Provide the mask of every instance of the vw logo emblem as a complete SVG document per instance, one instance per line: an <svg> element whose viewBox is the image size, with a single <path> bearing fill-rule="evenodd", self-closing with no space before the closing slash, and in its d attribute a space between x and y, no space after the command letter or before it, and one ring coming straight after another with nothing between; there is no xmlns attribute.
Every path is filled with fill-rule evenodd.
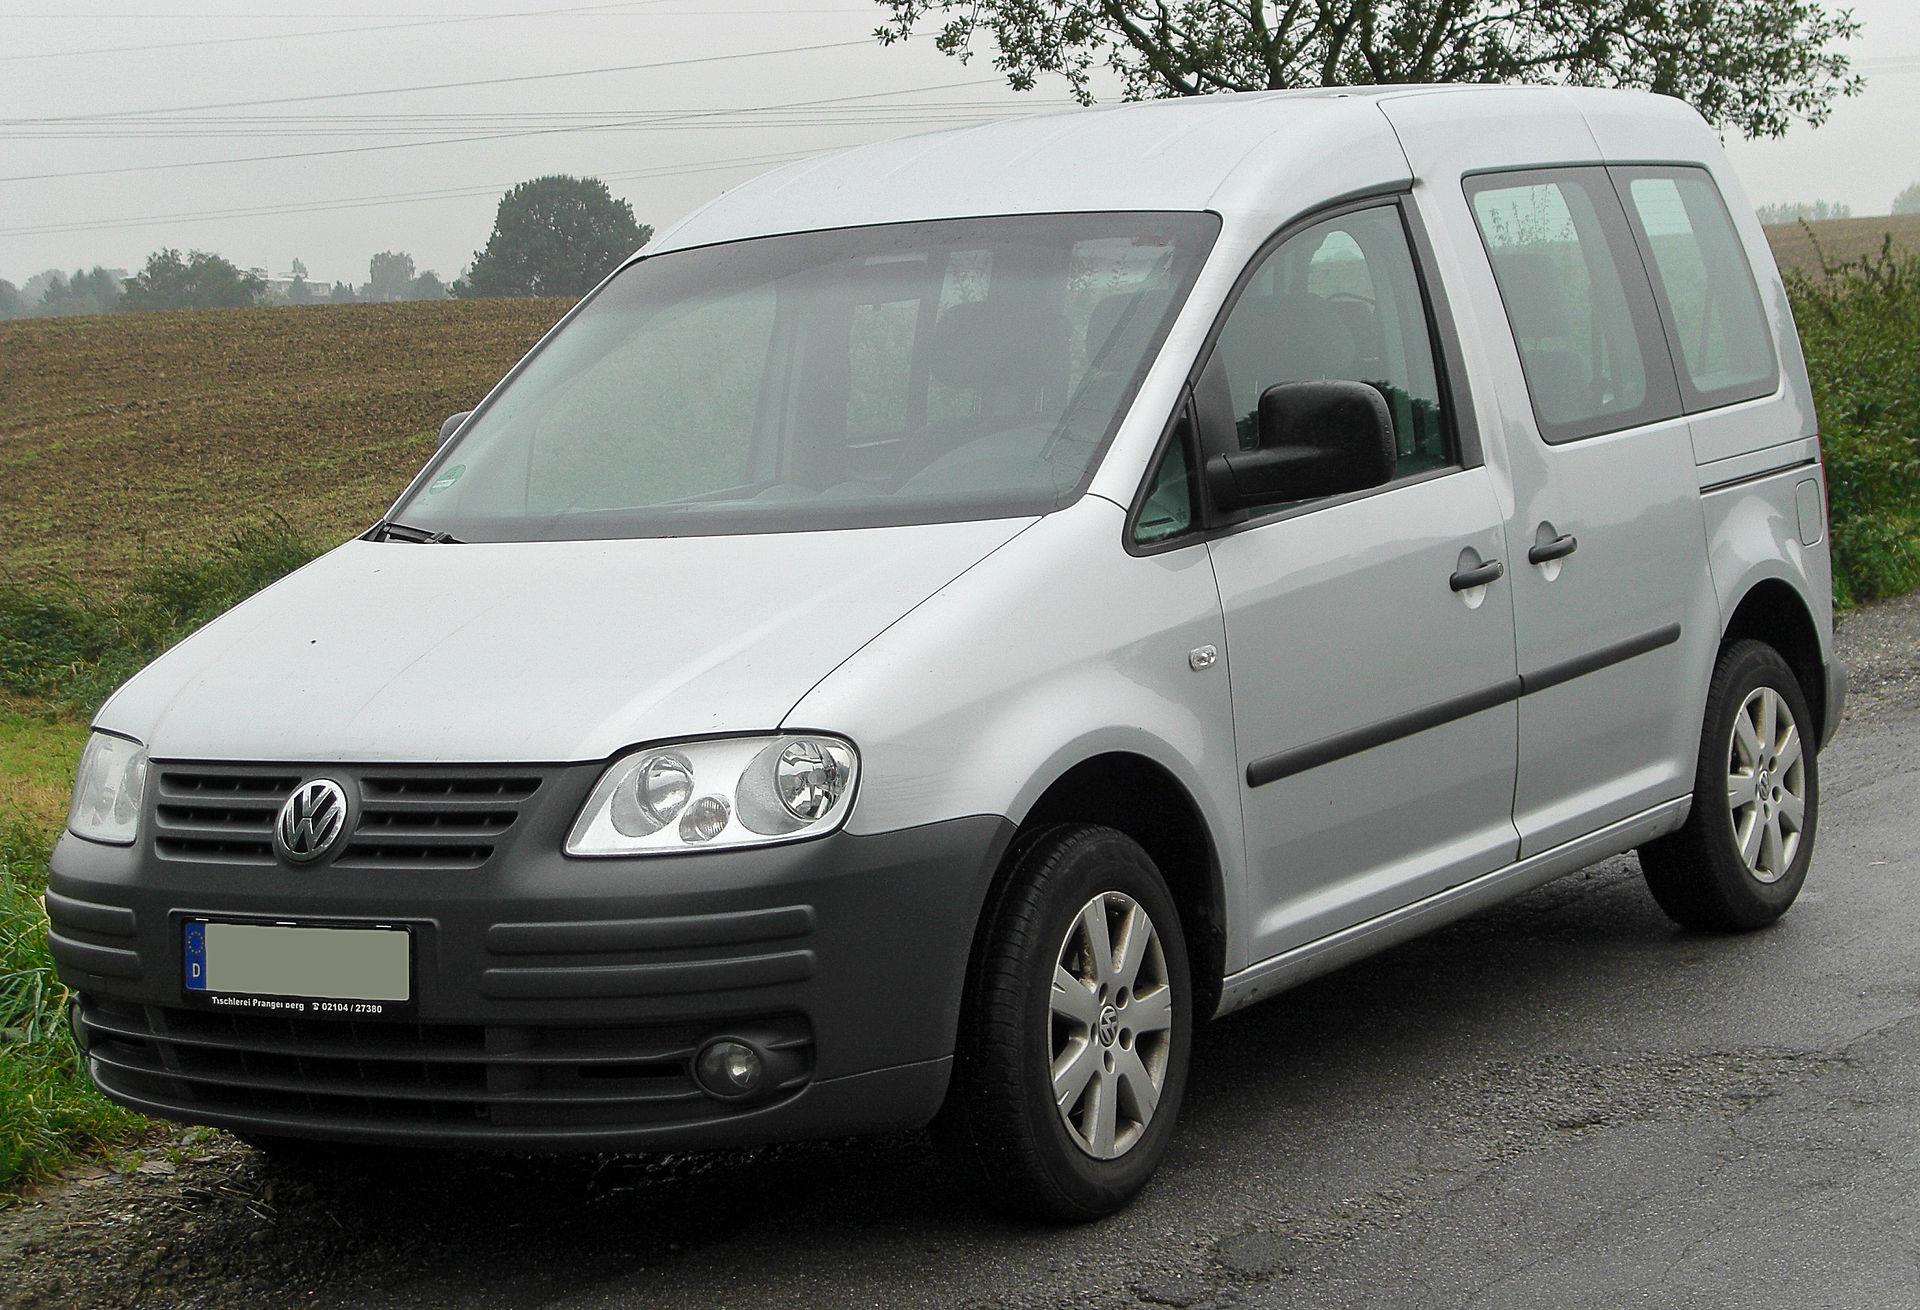
<svg viewBox="0 0 1920 1310"><path fill-rule="evenodd" d="M346 830L348 813L347 797L341 786L330 779L314 779L303 784L292 793L280 809L275 826L275 848L282 858L296 864L313 863L328 854Z"/></svg>

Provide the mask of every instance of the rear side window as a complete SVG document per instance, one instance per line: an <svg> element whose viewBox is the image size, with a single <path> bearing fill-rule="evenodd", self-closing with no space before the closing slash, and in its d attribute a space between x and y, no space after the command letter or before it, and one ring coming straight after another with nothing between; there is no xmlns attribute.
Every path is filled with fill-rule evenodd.
<svg viewBox="0 0 1920 1310"><path fill-rule="evenodd" d="M1644 267L1606 172L1597 168L1567 168L1469 177L1468 196L1513 331L1540 432L1550 443L1588 437L1676 416L1680 412L1677 385Z"/></svg>
<svg viewBox="0 0 1920 1310"><path fill-rule="evenodd" d="M1695 411L1771 394L1778 381L1777 361L1770 331L1748 261L1722 197L1709 174L1697 168L1614 169L1615 177L1647 254L1664 317L1681 365L1681 386L1687 410Z"/></svg>

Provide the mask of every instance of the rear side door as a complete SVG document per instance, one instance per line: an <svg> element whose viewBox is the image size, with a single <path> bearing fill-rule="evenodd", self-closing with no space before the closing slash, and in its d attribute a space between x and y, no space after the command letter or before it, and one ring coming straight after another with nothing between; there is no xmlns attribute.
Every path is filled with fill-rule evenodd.
<svg viewBox="0 0 1920 1310"><path fill-rule="evenodd" d="M1434 330L1444 309L1419 270L1404 198L1390 197L1348 207L1284 233L1248 271L1195 388L1203 456L1254 445L1259 396L1275 384L1329 378L1369 382L1385 393L1394 418L1398 466L1392 482L1371 491L1268 508L1216 534L1208 543L1223 603L1249 871L1251 959L1265 959L1499 867L1513 859L1517 838L1511 823L1516 725L1513 619L1500 503L1473 441L1463 381L1452 368L1448 335Z"/></svg>
<svg viewBox="0 0 1920 1310"><path fill-rule="evenodd" d="M1506 534L1512 546L1517 659L1522 688L1514 817L1523 856L1533 855L1687 793L1691 787L1704 687L1718 635L1692 444L1673 361L1640 249L1606 168L1594 165L1499 171L1466 175L1461 184L1483 260L1479 285L1491 321L1505 320L1520 384L1500 395L1512 483Z"/></svg>

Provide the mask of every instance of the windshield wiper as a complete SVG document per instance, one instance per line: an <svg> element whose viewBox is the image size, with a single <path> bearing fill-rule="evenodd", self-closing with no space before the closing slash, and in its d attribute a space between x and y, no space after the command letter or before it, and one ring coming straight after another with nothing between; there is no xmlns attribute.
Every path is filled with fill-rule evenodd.
<svg viewBox="0 0 1920 1310"><path fill-rule="evenodd" d="M432 531L392 521L383 520L366 534L366 539L377 542L396 541L423 544L460 544L457 538L443 531Z"/></svg>

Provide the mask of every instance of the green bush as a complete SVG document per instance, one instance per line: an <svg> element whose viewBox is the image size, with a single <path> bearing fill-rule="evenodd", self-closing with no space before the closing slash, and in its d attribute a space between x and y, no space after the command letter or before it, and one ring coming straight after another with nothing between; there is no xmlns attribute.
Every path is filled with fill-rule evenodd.
<svg viewBox="0 0 1920 1310"><path fill-rule="evenodd" d="M1788 282L1815 395L1828 480L1836 600L1844 605L1900 594L1920 586L1920 257L1895 253L1890 238L1878 256L1839 266L1826 266L1819 277L1789 271Z"/></svg>
<svg viewBox="0 0 1920 1310"><path fill-rule="evenodd" d="M100 1098L81 1073L65 1022L66 993L57 980L47 946L45 918L39 903L48 851L47 838L29 823L0 819L0 1187L47 1172L86 1144L124 1139L142 1130L145 1120Z"/></svg>
<svg viewBox="0 0 1920 1310"><path fill-rule="evenodd" d="M38 587L17 582L0 586L0 691L89 717L121 682L192 631L265 586L312 559L319 552L281 523L246 528L204 558L163 561L139 577L125 595L107 600L86 594L74 583L57 577Z"/></svg>

